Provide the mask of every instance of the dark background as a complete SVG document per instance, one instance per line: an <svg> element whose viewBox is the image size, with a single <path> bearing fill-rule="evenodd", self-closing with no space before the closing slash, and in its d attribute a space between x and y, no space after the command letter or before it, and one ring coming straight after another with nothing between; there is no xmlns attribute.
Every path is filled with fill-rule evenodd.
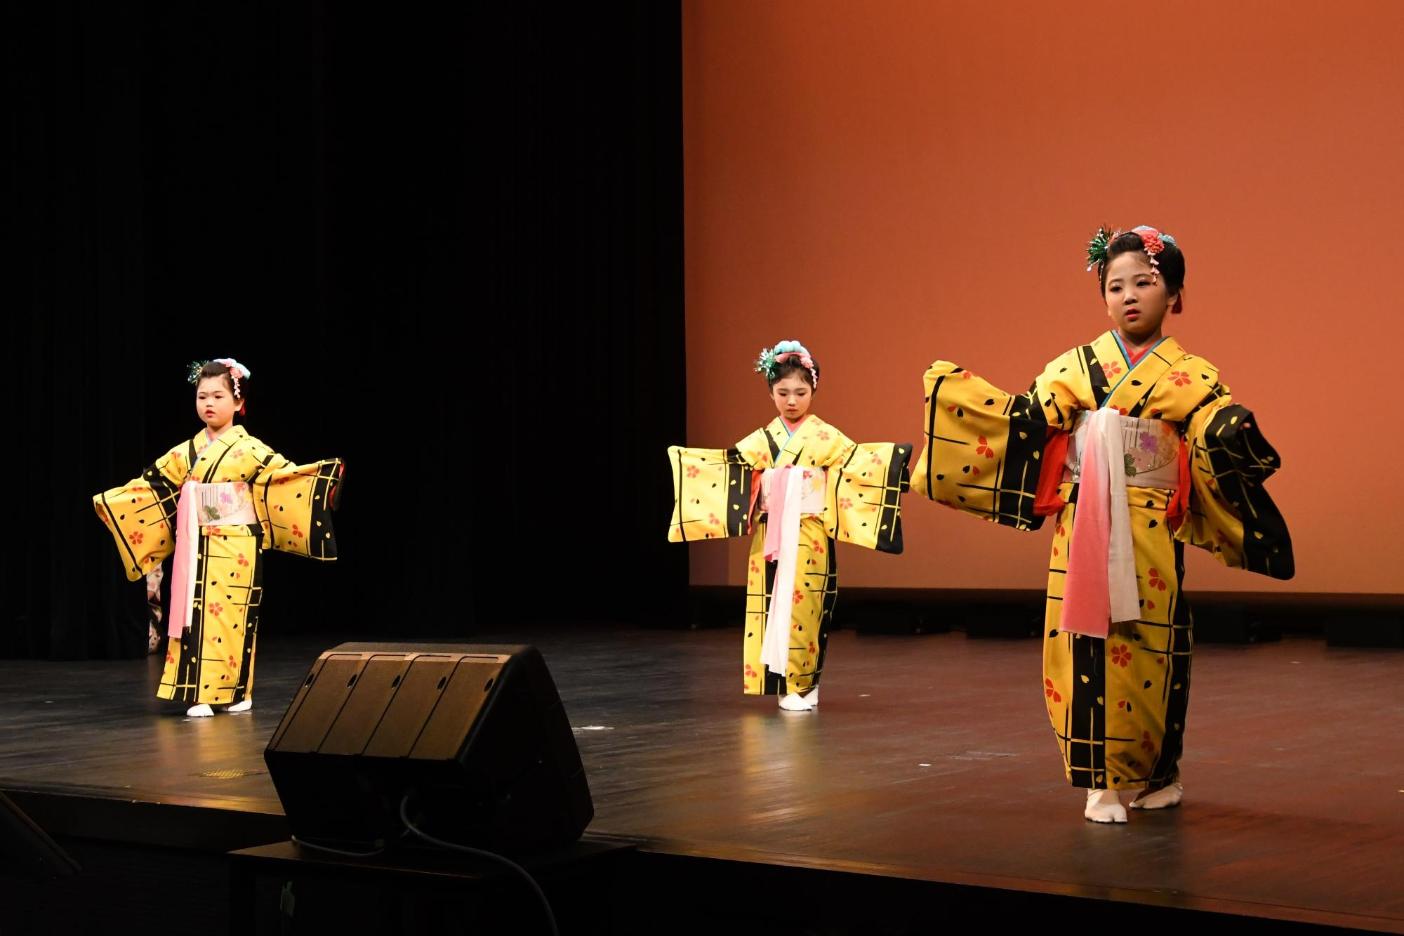
<svg viewBox="0 0 1404 936"><path fill-rule="evenodd" d="M519 619L656 623L656 609L686 593L686 550L663 542L671 494L663 447L684 438L680 11L677 4L638 2L592 7L528 3L399 7L304 3L9 5L4 26L11 275L6 280L4 513L1 654L38 657L131 656L146 652L142 584L126 583L110 537L91 511L91 495L122 482L200 428L185 375L190 360L232 355L251 368L249 431L297 462L341 455L349 466L337 527L341 561L319 564L272 553L267 565L262 632L463 637Z"/></svg>

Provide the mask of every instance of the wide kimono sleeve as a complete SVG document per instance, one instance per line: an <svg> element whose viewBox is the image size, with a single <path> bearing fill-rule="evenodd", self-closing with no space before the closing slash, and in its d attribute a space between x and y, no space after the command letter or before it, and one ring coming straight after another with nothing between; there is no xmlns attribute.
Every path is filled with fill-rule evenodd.
<svg viewBox="0 0 1404 936"><path fill-rule="evenodd" d="M331 561L337 558L336 540L332 522L332 511L336 509L344 465L341 459L333 458L305 464L294 464L251 439L258 460L263 466L250 485L255 511L263 528L264 547L318 560Z"/></svg>
<svg viewBox="0 0 1404 936"><path fill-rule="evenodd" d="M1037 530L1043 521L1034 510L1045 444L1050 432L1069 428L1089 391L1088 367L1077 349L1051 362L1026 394L1008 394L964 368L947 361L935 361L925 374L924 448L912 472L912 488L921 495L939 503L1020 530Z"/></svg>
<svg viewBox="0 0 1404 936"><path fill-rule="evenodd" d="M169 452L131 481L95 496L93 502L98 517L113 535L126 576L131 581L138 580L160 565L174 549L174 526L180 487L188 469L182 450L178 448Z"/></svg>
<svg viewBox="0 0 1404 936"><path fill-rule="evenodd" d="M668 533L670 543L743 536L748 532L755 472L771 465L769 445L763 429L752 433L731 449L712 449L669 447L668 455L672 470L674 502Z"/></svg>
<svg viewBox="0 0 1404 936"><path fill-rule="evenodd" d="M827 534L832 540L899 555L903 549L900 507L900 497L909 487L909 464L913 447L910 443L849 443L842 447L842 455L827 470L824 522Z"/></svg>
<svg viewBox="0 0 1404 936"><path fill-rule="evenodd" d="M1188 514L1175 535L1181 540L1209 551L1226 566L1243 568L1278 579L1291 579L1295 571L1291 541L1285 520L1263 486L1280 465L1278 454L1263 436L1251 411L1233 402L1227 388L1218 384L1213 395L1190 416L1185 436L1189 451L1191 489Z"/></svg>

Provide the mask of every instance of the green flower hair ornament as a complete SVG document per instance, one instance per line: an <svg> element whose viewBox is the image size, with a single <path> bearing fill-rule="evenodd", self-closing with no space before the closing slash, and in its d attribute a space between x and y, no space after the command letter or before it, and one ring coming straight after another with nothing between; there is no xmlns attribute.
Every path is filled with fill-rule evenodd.
<svg viewBox="0 0 1404 936"><path fill-rule="evenodd" d="M1110 242L1116 236L1116 232L1105 225L1101 225L1087 245L1087 273L1106 263Z"/></svg>
<svg viewBox="0 0 1404 936"><path fill-rule="evenodd" d="M773 348L763 348L755 364L755 372L763 374L768 380L773 379L778 367L775 357L775 352Z"/></svg>

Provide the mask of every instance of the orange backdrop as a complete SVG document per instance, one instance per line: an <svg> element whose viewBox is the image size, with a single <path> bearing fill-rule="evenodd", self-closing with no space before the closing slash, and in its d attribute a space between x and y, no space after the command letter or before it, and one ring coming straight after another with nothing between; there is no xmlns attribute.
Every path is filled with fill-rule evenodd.
<svg viewBox="0 0 1404 936"><path fill-rule="evenodd" d="M761 347L782 338L803 339L825 368L814 410L857 440L918 440L922 406L921 375L933 358L950 358L1009 390L1023 390L1046 361L1108 325L1082 247L1098 223L1155 225L1176 235L1187 256L1186 312L1169 329L1192 351L1216 363L1238 400L1253 409L1286 465L1268 485L1293 529L1299 574L1288 584L1223 568L1197 549L1186 551L1190 589L1399 594L1403 492L1393 469L1404 462L1404 440L1395 413L1404 274L1404 55L1404 4L1347 0L1319 4L1195 1L1076 4L803 0L688 0L684 5L684 80L688 445L725 447L775 415L750 364ZM899 558L846 549L839 559L843 584L888 587L1043 587L1048 533L1018 534L909 496L905 510L907 552ZM694 584L742 583L742 543L689 546Z"/></svg>

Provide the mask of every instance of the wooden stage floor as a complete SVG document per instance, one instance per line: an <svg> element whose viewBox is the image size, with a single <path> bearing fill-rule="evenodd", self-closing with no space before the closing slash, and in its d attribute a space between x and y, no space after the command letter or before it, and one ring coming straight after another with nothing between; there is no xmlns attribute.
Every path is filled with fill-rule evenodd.
<svg viewBox="0 0 1404 936"><path fill-rule="evenodd" d="M1229 913L1264 919L1404 933L1404 652L1333 648L1310 636L1255 646L1203 645L1197 649L1183 769L1186 791L1183 808L1132 815L1127 826L1096 826L1081 819L1082 792L1066 786L1042 704L1038 641L971 640L962 634L886 636L840 631L832 637L818 712L780 713L773 699L739 695L740 633L729 630L668 631L538 625L475 639L472 643L532 643L541 649L567 707L595 801L593 832L638 839L647 852ZM79 662L0 661L0 790L226 811L276 830L282 810L262 762L262 751L311 661L340 638L270 639L260 647L255 710L248 715L190 719L152 698L156 660Z"/></svg>

